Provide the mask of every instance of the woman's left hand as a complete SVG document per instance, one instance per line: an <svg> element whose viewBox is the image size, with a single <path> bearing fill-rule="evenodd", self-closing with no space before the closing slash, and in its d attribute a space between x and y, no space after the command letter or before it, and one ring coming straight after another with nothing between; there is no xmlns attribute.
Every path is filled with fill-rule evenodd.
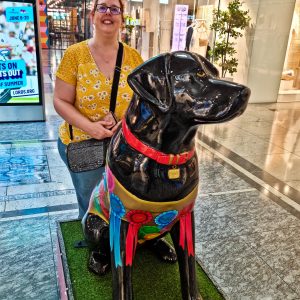
<svg viewBox="0 0 300 300"><path fill-rule="evenodd" d="M115 133L121 125L122 121L119 121L114 127L110 129L113 133Z"/></svg>

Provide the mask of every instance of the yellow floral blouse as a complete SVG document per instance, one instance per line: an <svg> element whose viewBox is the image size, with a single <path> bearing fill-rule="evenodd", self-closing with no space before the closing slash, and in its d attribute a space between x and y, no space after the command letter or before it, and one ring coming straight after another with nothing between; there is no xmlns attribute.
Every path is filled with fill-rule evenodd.
<svg viewBox="0 0 300 300"><path fill-rule="evenodd" d="M101 119L108 113L109 109L112 80L107 79L98 68L92 56L88 46L88 40L70 46L66 51L55 75L62 80L76 87L76 92L75 107L84 115L93 121L97 121ZM123 43L124 48L122 65L115 111L116 117L120 120L125 113L133 94L127 82L127 77L132 70L143 62L141 55L134 49ZM64 144L70 143L69 124L64 121L59 128L59 136ZM73 141L81 141L92 137L80 129L73 126Z"/></svg>

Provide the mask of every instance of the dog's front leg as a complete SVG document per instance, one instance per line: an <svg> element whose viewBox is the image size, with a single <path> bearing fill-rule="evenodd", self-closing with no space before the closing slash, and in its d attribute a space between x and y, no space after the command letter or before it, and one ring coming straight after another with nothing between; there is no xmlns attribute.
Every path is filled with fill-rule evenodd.
<svg viewBox="0 0 300 300"><path fill-rule="evenodd" d="M126 261L125 257L126 251L126 239L128 228L128 223L124 221L121 221L120 232L120 260L115 258L114 248L111 252L112 277L113 285L113 300L133 300L132 277L132 267L125 265Z"/></svg>
<svg viewBox="0 0 300 300"><path fill-rule="evenodd" d="M193 255L189 255L187 247L187 242L186 241L184 249L180 244L180 221L178 221L171 230L171 235L178 259L179 268L181 284L181 291L183 300L198 300L202 298L199 296L197 288L196 275L195 257L193 253ZM195 247L195 241L194 218L194 214L192 211L191 216L191 227L186 230L192 230L191 234L192 236L192 242L193 250Z"/></svg>

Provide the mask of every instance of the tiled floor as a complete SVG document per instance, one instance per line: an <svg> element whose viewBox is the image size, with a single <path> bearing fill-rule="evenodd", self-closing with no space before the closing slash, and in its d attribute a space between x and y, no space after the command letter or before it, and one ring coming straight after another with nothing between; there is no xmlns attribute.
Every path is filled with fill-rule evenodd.
<svg viewBox="0 0 300 300"><path fill-rule="evenodd" d="M226 124L204 126L199 129L197 140L197 149L199 157L200 190L195 212L196 226L196 251L200 262L218 287L223 291L226 299L239 300L300 299L300 132L300 103L285 103L281 104L249 105L244 115ZM58 125L61 120L56 114L52 105L53 75L61 57L62 51L54 53L43 51L43 58L47 122L21 123L0 123L0 267L0 299L58 299L56 279L56 221L60 219L74 219L77 215L76 197L70 177L58 154L56 142Z"/></svg>

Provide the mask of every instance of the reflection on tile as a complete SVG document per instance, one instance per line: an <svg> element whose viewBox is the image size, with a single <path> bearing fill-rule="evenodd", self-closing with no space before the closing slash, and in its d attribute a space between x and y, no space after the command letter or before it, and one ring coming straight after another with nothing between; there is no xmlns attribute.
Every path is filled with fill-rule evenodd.
<svg viewBox="0 0 300 300"><path fill-rule="evenodd" d="M217 140L223 140L231 138L237 138L245 136L248 133L243 130L234 126L229 123L226 123L222 124L218 124L210 125L212 124L200 126L198 130L199 131L208 136Z"/></svg>
<svg viewBox="0 0 300 300"><path fill-rule="evenodd" d="M300 191L300 180L296 180L294 181L288 181L286 182L287 184L295 189Z"/></svg>
<svg viewBox="0 0 300 300"><path fill-rule="evenodd" d="M196 243L196 254L199 258L205 267L213 277L217 284L221 286L226 296L226 299L238 300L247 299L270 299L274 300L291 299L295 299L299 298L299 294L292 290L290 286L284 282L281 278L271 271L270 267L261 259L257 256L255 252L239 238L228 238L224 239L211 240Z"/></svg>
<svg viewBox="0 0 300 300"><path fill-rule="evenodd" d="M272 132L276 132L278 134L286 134L288 131L289 130L279 125L274 124L271 122L261 121L259 122L251 122L246 125L248 126L242 126L238 124L236 124L234 125L241 128L244 130L257 136L269 136Z"/></svg>
<svg viewBox="0 0 300 300"><path fill-rule="evenodd" d="M265 171L271 174L279 179L283 181L291 181L299 179L300 161L300 157L297 156L289 152L282 154L272 154L263 156L259 155L248 155L244 158L249 161Z"/></svg>
<svg viewBox="0 0 300 300"><path fill-rule="evenodd" d="M77 200L76 195L74 190L73 193L68 195L47 197L25 199L23 200L15 200L7 201L6 204L5 211L9 211L27 209L31 208L44 207L61 205L73 203L77 203ZM0 204L1 206L1 201Z"/></svg>
<svg viewBox="0 0 300 300"><path fill-rule="evenodd" d="M49 182L50 180L49 172L47 162L46 156L40 155L38 156L16 156L8 158L2 157L0 159L0 172L0 186L4 186L22 184L36 183Z"/></svg>
<svg viewBox="0 0 300 300"><path fill-rule="evenodd" d="M249 244L260 257L281 277L284 281L292 286L300 295L300 242L299 238L300 234L300 226L298 227L292 227L284 229L277 229L276 231L262 232L255 235L249 235L241 237L245 243Z"/></svg>
<svg viewBox="0 0 300 300"><path fill-rule="evenodd" d="M260 156L268 154L274 154L283 153L286 151L285 150L279 147L273 145L273 146L266 142L258 138L250 137L248 136L249 141L245 142L246 140L246 136L242 141L238 139L232 140L223 140L222 145L233 151L235 153L243 157L256 154Z"/></svg>
<svg viewBox="0 0 300 300"><path fill-rule="evenodd" d="M271 135L266 138L266 140L273 144L282 148L290 152L297 151L295 152L300 151L300 143L299 134L297 133L289 133L281 135L276 133L272 135Z"/></svg>

